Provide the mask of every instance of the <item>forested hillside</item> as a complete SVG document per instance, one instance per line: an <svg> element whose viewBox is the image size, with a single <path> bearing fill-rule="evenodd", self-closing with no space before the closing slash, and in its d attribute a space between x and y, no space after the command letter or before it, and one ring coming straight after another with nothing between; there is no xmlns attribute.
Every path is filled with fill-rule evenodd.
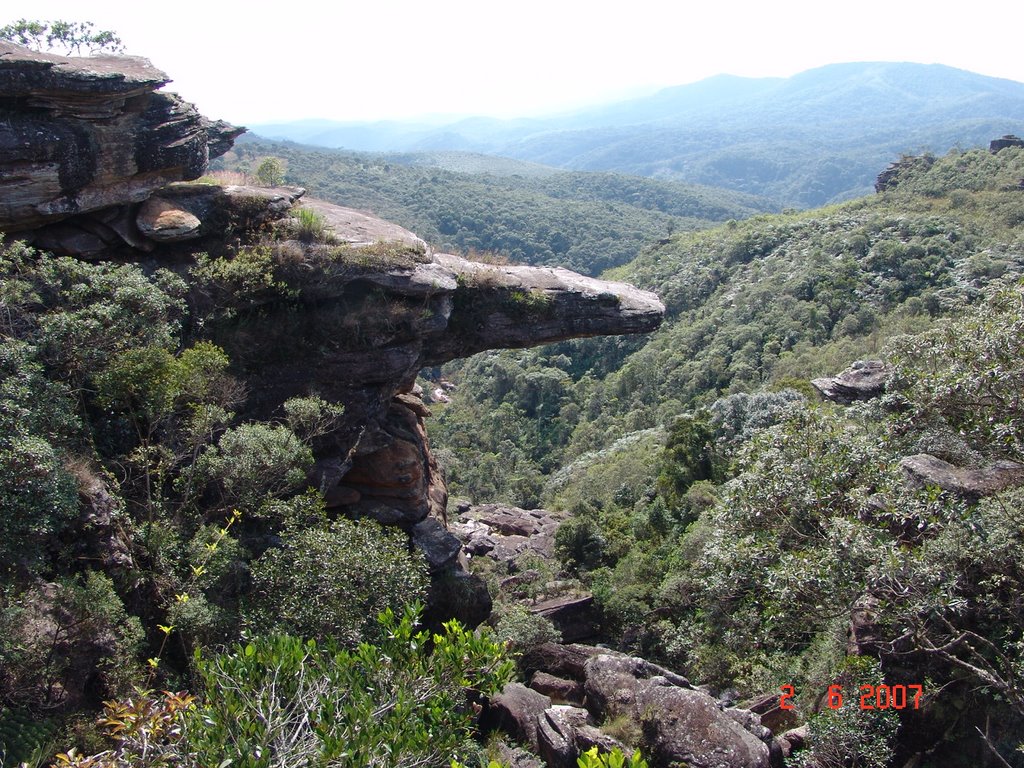
<svg viewBox="0 0 1024 768"><path fill-rule="evenodd" d="M1019 589L1024 586L1019 491L984 499L928 479L908 487L902 457L926 453L960 467L981 467L1024 457L1019 393L1024 369L1020 330L1024 317L1019 281L1024 270L1024 150L1012 148L993 155L982 150L905 162L897 187L888 193L806 213L765 216L703 232L680 234L613 272L663 295L671 319L649 339L578 341L526 352L484 354L443 371L458 386L450 406L438 406L432 436L458 490L475 500L497 499L573 510L557 537L564 565L596 593L611 641L664 659L694 678L747 696L795 685L805 719L819 711L812 696L835 680L847 685L916 684L929 688L930 712L820 712L815 721L819 759L829 751L879 767L897 763L925 745L954 744L964 762L946 756L934 765L968 765L994 750L1011 761L1022 730ZM885 399L849 409L819 403L807 380L840 371L861 357L883 358L894 372ZM866 611L863 646L846 646L851 611ZM1000 721L979 740L973 727Z"/></svg>
<svg viewBox="0 0 1024 768"><path fill-rule="evenodd" d="M898 765L921 749L935 765L966 765L996 753L1018 766L1024 692L1019 680L1023 541L1020 491L979 491L909 469L925 465L979 468L1024 459L1024 420L1018 395L1024 379L1024 301L1018 284L1024 269L1024 149L975 151L905 162L895 190L826 209L751 219L706 232L676 235L613 273L660 292L671 319L648 339L577 341L525 353L489 353L444 371L457 386L451 405L439 405L432 436L458 490L479 501L492 498L572 509L556 540L566 568L595 592L614 642L666 661L693 678L748 696L794 685L802 718L811 718L816 765L841 765L826 755L872 766ZM880 358L893 368L886 397L848 408L820 402L807 381L865 357ZM928 707L903 711L827 708L814 698L832 683L847 692L882 684L923 687Z"/></svg>
<svg viewBox="0 0 1024 768"><path fill-rule="evenodd" d="M407 227L442 250L495 253L516 262L565 266L590 275L631 260L645 244L683 230L689 230L774 209L771 204L750 196L714 189L607 173L568 173L536 166L448 154L423 156L358 154L317 150L289 144L243 141L222 162L225 167L255 172L262 159L270 156L283 160L285 181L307 187L311 194L346 206L369 211ZM451 170L471 161L487 173Z"/></svg>
<svg viewBox="0 0 1024 768"><path fill-rule="evenodd" d="M485 152L574 170L611 171L720 187L771 198L780 205L812 207L868 193L877 170L900 152L944 152L950 145L965 148L982 145L998 134L1024 132L1024 84L988 77L940 65L882 62L832 64L785 78L746 78L724 75L664 90L652 96L556 117L508 121L474 118L439 126L392 123L365 125L302 124L255 127L261 135L352 149L421 151L454 150Z"/></svg>

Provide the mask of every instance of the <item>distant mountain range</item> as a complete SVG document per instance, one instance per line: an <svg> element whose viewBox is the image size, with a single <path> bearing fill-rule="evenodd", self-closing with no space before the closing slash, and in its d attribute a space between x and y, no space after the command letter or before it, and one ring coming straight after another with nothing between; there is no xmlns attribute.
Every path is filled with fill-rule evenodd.
<svg viewBox="0 0 1024 768"><path fill-rule="evenodd" d="M952 147L972 148L1006 133L1024 133L1024 83L989 77L941 65L879 62L828 65L787 78L742 78L723 74L692 84L665 89L651 96L549 118L503 120L477 117L442 123L408 122L342 123L320 120L249 126L253 132L263 137L352 150L416 152L451 151L483 153L575 170L613 171L721 187L768 197L784 205L811 207L869 192L876 174L901 154L928 151L942 154Z"/></svg>

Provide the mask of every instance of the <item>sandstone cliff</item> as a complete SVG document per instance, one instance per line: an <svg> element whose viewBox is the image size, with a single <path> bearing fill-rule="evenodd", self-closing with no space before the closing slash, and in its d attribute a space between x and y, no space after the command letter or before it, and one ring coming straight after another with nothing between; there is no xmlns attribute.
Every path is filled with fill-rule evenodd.
<svg viewBox="0 0 1024 768"><path fill-rule="evenodd" d="M226 151L242 129L206 119L175 95L159 90L169 79L145 59L130 57L68 58L35 53L0 42L0 230L50 251L96 260L133 260L148 268L169 267L190 282L190 337L211 339L227 351L248 392L242 418L273 418L286 398L312 393L345 406L343 426L317 445L317 464L310 478L334 509L408 529L427 552L436 571L450 567L460 545L435 520L444 520L447 497L443 475L429 449L424 420L429 414L413 385L420 369L488 349L531 346L573 337L648 332L659 326L665 309L656 296L627 285L586 278L567 270L482 264L434 251L413 233L367 214L307 198L299 187L269 189L186 182L204 174L209 159ZM266 290L246 292L228 280L197 280L194 267L201 258L229 261L257 252L273 274ZM300 236L295 217L300 205L322 225L315 237Z"/></svg>

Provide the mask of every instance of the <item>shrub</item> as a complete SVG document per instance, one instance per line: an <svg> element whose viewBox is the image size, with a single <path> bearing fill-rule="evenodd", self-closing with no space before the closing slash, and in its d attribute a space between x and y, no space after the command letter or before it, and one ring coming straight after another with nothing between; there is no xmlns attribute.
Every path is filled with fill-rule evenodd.
<svg viewBox="0 0 1024 768"><path fill-rule="evenodd" d="M625 756L619 748L615 748L611 752L599 753L596 745L580 755L577 761L579 768L647 768L647 763L638 750L630 756Z"/></svg>
<svg viewBox="0 0 1024 768"><path fill-rule="evenodd" d="M188 742L198 766L232 765L241 768L288 765L447 766L452 759L464 760L472 725L473 711L466 706L465 688L493 694L510 678L511 664L504 660L501 647L484 634L476 635L454 622L447 623L441 635L415 631L416 608L407 608L399 619L389 610L380 615L377 647L364 643L348 651L329 641L317 644L289 636L262 638L209 659L197 658L197 665L204 687L204 701L189 720Z"/></svg>
<svg viewBox="0 0 1024 768"><path fill-rule="evenodd" d="M0 29L0 39L9 40L37 51L52 50L59 47L68 55L72 54L81 55L83 47L89 53L105 52L120 53L125 49L121 40L114 32L107 30L93 31L95 25L91 22L45 21L32 21L21 19Z"/></svg>
<svg viewBox="0 0 1024 768"><path fill-rule="evenodd" d="M606 541L598 525L587 517L573 517L561 524L555 535L555 552L567 570L574 572L592 570L600 566L605 554Z"/></svg>
<svg viewBox="0 0 1024 768"><path fill-rule="evenodd" d="M562 636L548 618L531 613L523 604L513 604L502 611L497 621L495 629L495 639L504 643L509 652L518 655L537 645L550 641L559 642Z"/></svg>
<svg viewBox="0 0 1024 768"><path fill-rule="evenodd" d="M336 240L332 231L328 225L325 217L319 212L309 208L296 208L294 212L294 234L298 240L308 243L332 243Z"/></svg>
<svg viewBox="0 0 1024 768"><path fill-rule="evenodd" d="M963 436L975 447L986 452L1018 459L1024 455L1024 400L1019 396L1024 387L1024 294L1019 290L1004 291L965 316L926 333L894 340L890 352L895 371L889 387L899 393L889 401L903 411L897 431L918 431L937 428L950 430Z"/></svg>
<svg viewBox="0 0 1024 768"><path fill-rule="evenodd" d="M284 165L280 159L272 157L268 157L261 162L256 171L256 176L259 182L263 186L273 187L280 186L284 181Z"/></svg>
<svg viewBox="0 0 1024 768"><path fill-rule="evenodd" d="M305 480L307 471L313 462L312 451L287 427L250 422L226 431L215 446L208 447L195 463L198 476L219 486L226 506L237 505L256 511L269 497L279 497L299 488Z"/></svg>
<svg viewBox="0 0 1024 768"><path fill-rule="evenodd" d="M860 709L854 702L846 701L840 707L824 709L808 722L808 749L797 754L795 764L799 768L847 768L852 765L858 768L885 768L890 765L894 754L894 745L898 722L897 712L892 709ZM884 683L879 661L866 657L847 657L835 682L846 696L860 690L861 685L879 685Z"/></svg>
<svg viewBox="0 0 1024 768"><path fill-rule="evenodd" d="M352 522L340 518L328 526L318 525L302 529L288 527L283 534L283 546L266 551L252 566L252 591L243 610L247 624L259 633L281 632L320 639L331 637L351 645L372 637L380 629L374 618L381 612L390 609L399 610L425 597L428 581L425 563L419 551L410 554L404 534L371 521Z"/></svg>

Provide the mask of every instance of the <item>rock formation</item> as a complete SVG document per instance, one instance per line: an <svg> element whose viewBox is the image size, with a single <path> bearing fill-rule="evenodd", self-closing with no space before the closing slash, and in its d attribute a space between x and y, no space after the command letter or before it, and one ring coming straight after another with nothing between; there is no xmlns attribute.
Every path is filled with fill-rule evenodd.
<svg viewBox="0 0 1024 768"><path fill-rule="evenodd" d="M812 386L826 399L845 405L858 401L870 400L884 393L886 381L891 372L891 367L881 361L871 360L854 362L850 367L835 377L818 378L811 381Z"/></svg>
<svg viewBox="0 0 1024 768"><path fill-rule="evenodd" d="M1024 139L1011 134L1007 134L1000 138L990 141L990 152L995 153L1003 149L1011 147L1024 147Z"/></svg>
<svg viewBox="0 0 1024 768"><path fill-rule="evenodd" d="M169 78L145 59L121 56L65 57L33 52L8 42L0 44L0 231L56 253L91 259L127 259L175 270L190 283L190 316L202 319L202 334L225 349L237 370L244 370L249 396L239 416L274 419L286 398L314 393L345 408L341 426L315 446L317 463L308 480L324 493L329 509L405 528L424 553L435 576L465 578L457 563L461 544L444 526L448 491L430 448L423 420L430 415L414 384L419 370L487 349L523 347L582 336L648 332L659 326L665 309L656 296L624 284L595 280L561 269L478 264L453 255L436 254L415 234L365 213L304 197L304 190L292 187L269 189L188 182L205 173L209 159L225 152L243 129L209 121L176 96L159 90ZM229 261L238 253L229 243L247 243L269 258L273 286L249 293L214 276L204 281L193 273L199 252ZM489 606L478 588L465 584L460 615L478 622ZM303 233L294 213L299 204L323 224L319 233Z"/></svg>
<svg viewBox="0 0 1024 768"><path fill-rule="evenodd" d="M1007 460L1001 460L983 468L968 468L958 467L928 454L918 454L902 459L901 466L908 484L915 488L936 487L972 502L1007 489L1024 485L1024 464Z"/></svg>
<svg viewBox="0 0 1024 768"><path fill-rule="evenodd" d="M541 756L550 768L571 768L581 752L596 744L603 752L617 746L630 754L632 745L622 745L620 737L641 743L645 757L654 768L683 764L697 768L767 768L780 763L782 744L775 741L757 713L737 708L723 708L716 699L690 685L685 678L642 659L590 646L545 644L526 654L527 665L536 667L529 687L512 682L492 701L483 721L485 727L500 728ZM614 734L605 727L614 721Z"/></svg>
<svg viewBox="0 0 1024 768"><path fill-rule="evenodd" d="M157 91L170 79L144 58L117 56L67 57L35 52L0 40L0 214L0 230L14 233L90 211L140 202L168 182L197 178L205 171L209 159L225 152L242 130L223 123L209 121L176 95Z"/></svg>
<svg viewBox="0 0 1024 768"><path fill-rule="evenodd" d="M877 176L874 186L876 193L880 193L895 190L899 186L903 173L922 168L926 169L934 163L934 157L927 155L918 156L904 155L900 160L892 163Z"/></svg>

